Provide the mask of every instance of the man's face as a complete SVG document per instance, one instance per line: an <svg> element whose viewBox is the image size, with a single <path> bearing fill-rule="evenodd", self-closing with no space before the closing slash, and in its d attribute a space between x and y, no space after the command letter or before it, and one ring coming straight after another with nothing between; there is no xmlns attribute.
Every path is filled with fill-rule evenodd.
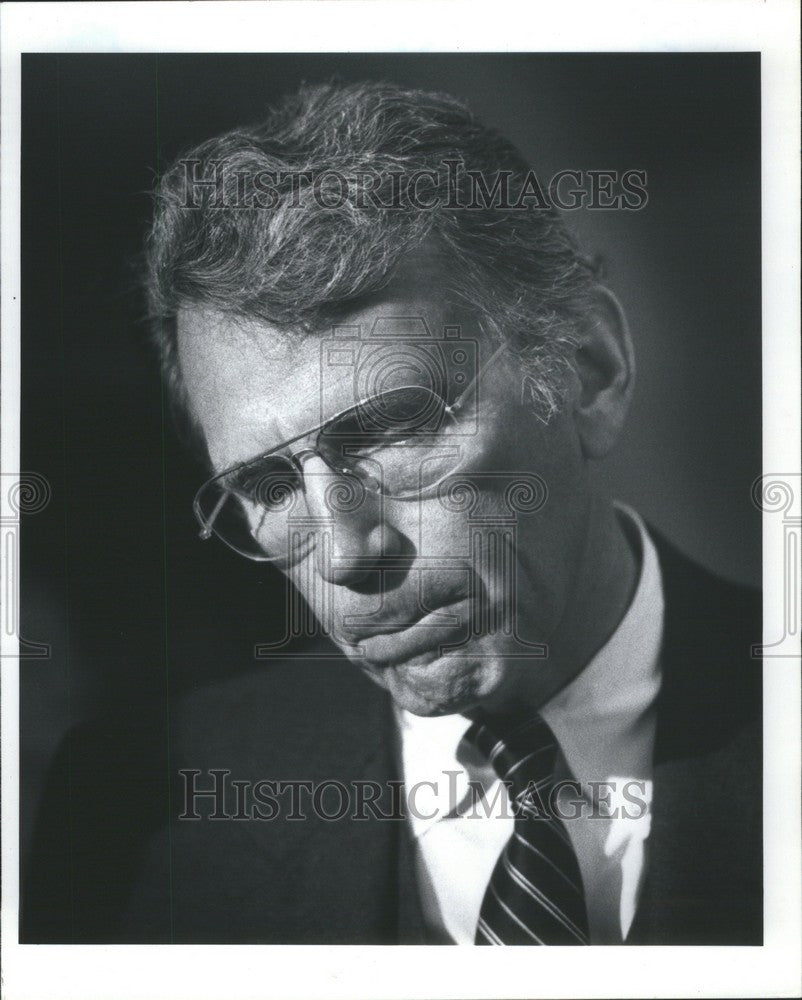
<svg viewBox="0 0 802 1000"><path fill-rule="evenodd" d="M317 518L317 545L283 568L342 651L401 706L422 715L455 713L480 705L497 709L516 707L522 698L537 703L557 686L560 661L538 655L537 644L550 643L573 590L585 538L587 495L581 451L569 409L545 425L532 414L519 363L504 351L481 376L448 439L448 464L458 466L451 477L421 497L401 499L368 491L356 505L332 503L332 488L343 481L317 454L302 455L303 516ZM432 284L401 278L345 321L354 337L343 352L338 337L282 333L261 322L236 320L208 310L186 309L178 316L179 358L190 404L203 430L214 472L221 472L306 431L373 392L409 384L432 386L426 367L414 361L424 355L444 361L450 403L488 359L493 350L469 316L448 314ZM465 350L451 351L443 330L458 324ZM420 464L424 453L411 442L403 461ZM432 336L417 341L421 318ZM315 447L314 435L297 447Z"/></svg>

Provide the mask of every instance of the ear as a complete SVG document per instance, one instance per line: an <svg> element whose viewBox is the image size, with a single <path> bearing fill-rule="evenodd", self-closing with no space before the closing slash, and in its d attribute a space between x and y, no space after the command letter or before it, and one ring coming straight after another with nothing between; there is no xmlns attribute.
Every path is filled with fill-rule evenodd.
<svg viewBox="0 0 802 1000"><path fill-rule="evenodd" d="M600 458L607 454L617 440L627 414L633 392L635 371L634 351L627 322L620 304L611 291L598 285L592 311L580 336L575 358L575 369L579 384L574 406L574 419L584 456L588 458Z"/></svg>

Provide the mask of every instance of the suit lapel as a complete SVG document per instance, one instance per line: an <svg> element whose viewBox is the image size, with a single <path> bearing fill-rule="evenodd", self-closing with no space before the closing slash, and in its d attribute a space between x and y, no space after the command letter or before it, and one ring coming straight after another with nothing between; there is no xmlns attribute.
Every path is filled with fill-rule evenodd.
<svg viewBox="0 0 802 1000"><path fill-rule="evenodd" d="M333 773L352 775L354 781L364 782L379 790L375 810L365 810L365 819L341 822L333 833L331 823L317 824L313 831L314 842L308 846L312 853L322 857L337 856L338 862L332 867L326 866L324 874L310 870L309 886L304 895L313 899L321 877L337 894L338 918L352 928L353 940L386 943L423 944L429 941L422 912L415 868L413 842L403 803L403 776L401 772L399 739L390 697L354 675L355 684L366 687L371 709L348 720L349 740L329 763ZM367 754L353 756L353 746L369 747ZM315 920L316 916L308 914L306 919Z"/></svg>
<svg viewBox="0 0 802 1000"><path fill-rule="evenodd" d="M333 728L319 744L324 756L315 769L347 786L354 806L358 806L359 787L370 803L341 819L330 821L315 819L289 831L296 841L293 855L297 858L294 918L303 936L294 939L348 943L425 943L425 934L416 881L410 833L403 806L403 783L399 766L398 739L390 697L367 682L348 664L339 701L348 707L335 717ZM350 817L356 811L359 818Z"/></svg>
<svg viewBox="0 0 802 1000"><path fill-rule="evenodd" d="M295 859L294 918L307 939L341 943L393 943L396 936L398 890L395 876L400 820L394 817L392 752L385 738L374 743L368 754L355 759L349 754L332 755L327 764L329 776L347 788L350 800L349 814L341 819L328 820L315 817L287 833L297 838L293 853ZM364 805L365 799L374 799L370 807ZM373 796L372 788L380 789L378 796ZM361 806L358 796L365 795Z"/></svg>
<svg viewBox="0 0 802 1000"><path fill-rule="evenodd" d="M759 664L749 658L750 645L760 637L760 604L755 594L717 579L687 560L652 530L660 559L665 597L665 622L662 660L663 684L658 700L649 872L627 943L736 943L736 938L754 938L759 905L760 676ZM747 788L750 799L745 809L742 792Z"/></svg>

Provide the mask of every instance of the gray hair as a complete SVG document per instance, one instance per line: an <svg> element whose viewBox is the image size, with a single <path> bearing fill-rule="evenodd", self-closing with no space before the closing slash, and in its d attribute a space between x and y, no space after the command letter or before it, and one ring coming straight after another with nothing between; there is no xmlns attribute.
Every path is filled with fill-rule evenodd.
<svg viewBox="0 0 802 1000"><path fill-rule="evenodd" d="M579 326L587 317L595 278L553 207L540 205L518 210L476 198L476 175L482 175L486 192L499 177L523 186L530 167L510 142L478 121L464 105L450 96L407 89L387 83L305 86L270 110L264 121L208 140L176 160L158 182L154 220L147 241L147 290L152 328L174 404L186 414L186 402L176 348L176 315L182 307L202 306L308 333L320 331L347 313L350 303L387 285L398 262L425 243L435 247L446 278L446 291L454 305L469 307L486 336L499 343L505 340L520 357L532 403L544 421L559 407L566 366L571 364ZM463 164L454 192L434 206L423 208L398 203L401 181L424 171L441 173L446 162ZM376 186L371 198L337 197L337 178L371 175ZM256 198L242 200L242 184L256 183ZM259 198L258 178L274 180L266 197Z"/></svg>

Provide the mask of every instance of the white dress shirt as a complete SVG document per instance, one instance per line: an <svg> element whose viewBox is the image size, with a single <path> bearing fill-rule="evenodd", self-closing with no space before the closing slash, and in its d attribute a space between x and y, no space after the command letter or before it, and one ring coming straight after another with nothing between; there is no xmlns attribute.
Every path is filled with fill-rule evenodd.
<svg viewBox="0 0 802 1000"><path fill-rule="evenodd" d="M661 679L659 660L663 627L663 591L657 553L640 518L634 510L618 503L617 513L640 548L640 573L634 597L617 630L584 670L540 710L559 743L554 781L578 781L582 784L583 802L573 788L563 788L557 800L562 815L582 814L565 822L581 868L592 944L615 944L624 941L631 926L646 868L650 815L640 802L651 803L655 716L654 705ZM459 714L425 719L399 709L396 713L401 736L402 763L414 849L418 886L427 927L459 944L473 944L481 903L496 861L512 833L514 822L506 789L483 756L463 739L471 721ZM478 805L467 782L479 782L486 800ZM597 787L597 808L592 808L592 782L607 782L614 790Z"/></svg>

